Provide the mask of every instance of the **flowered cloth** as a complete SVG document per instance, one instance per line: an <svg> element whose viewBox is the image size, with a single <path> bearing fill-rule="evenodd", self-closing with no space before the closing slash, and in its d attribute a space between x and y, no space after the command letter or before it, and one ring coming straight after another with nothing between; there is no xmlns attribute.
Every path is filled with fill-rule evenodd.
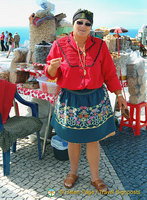
<svg viewBox="0 0 147 200"><path fill-rule="evenodd" d="M59 96L52 119L51 123L55 130L58 136L62 138L67 141L75 143L86 143L100 140L106 137L111 133L115 131L116 127L115 126L112 110L108 94L106 89L103 85L101 88L88 90L89 89L79 90L73 91L65 89L61 89Z"/></svg>

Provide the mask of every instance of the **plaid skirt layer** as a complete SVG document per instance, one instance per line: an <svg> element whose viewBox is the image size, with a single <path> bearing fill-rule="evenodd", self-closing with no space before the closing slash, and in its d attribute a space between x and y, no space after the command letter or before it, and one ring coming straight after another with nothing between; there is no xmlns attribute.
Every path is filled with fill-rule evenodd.
<svg viewBox="0 0 147 200"><path fill-rule="evenodd" d="M52 117L51 124L54 128L57 135L67 141L75 143L87 143L101 140L105 138L115 134L116 127L115 124L111 106L108 94L106 89L103 85L101 88L95 89L73 90L68 90L63 88L60 90L58 99L56 104L54 113Z"/></svg>

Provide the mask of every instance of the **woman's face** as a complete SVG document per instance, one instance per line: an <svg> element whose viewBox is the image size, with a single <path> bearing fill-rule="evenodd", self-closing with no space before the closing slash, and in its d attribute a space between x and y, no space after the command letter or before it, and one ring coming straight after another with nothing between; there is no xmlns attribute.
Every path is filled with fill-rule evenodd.
<svg viewBox="0 0 147 200"><path fill-rule="evenodd" d="M85 19L79 19L75 21L73 27L73 31L75 35L82 37L87 37L89 35L91 28L92 25L91 24L89 20Z"/></svg>

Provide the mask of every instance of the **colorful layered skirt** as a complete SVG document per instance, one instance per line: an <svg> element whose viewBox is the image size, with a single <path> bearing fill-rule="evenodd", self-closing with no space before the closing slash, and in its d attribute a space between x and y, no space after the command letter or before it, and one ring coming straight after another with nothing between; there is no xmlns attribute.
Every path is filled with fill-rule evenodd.
<svg viewBox="0 0 147 200"><path fill-rule="evenodd" d="M63 139L69 142L76 143L87 143L101 140L106 138L115 134L116 127L112 110L107 90L104 85L100 88L96 89L70 90L62 88L59 93L59 95L51 121L51 124L55 130L56 134Z"/></svg>

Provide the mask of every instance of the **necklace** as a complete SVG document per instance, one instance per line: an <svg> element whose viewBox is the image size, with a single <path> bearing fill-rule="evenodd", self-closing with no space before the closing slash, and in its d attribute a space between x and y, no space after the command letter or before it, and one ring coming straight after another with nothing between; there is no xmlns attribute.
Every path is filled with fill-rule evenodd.
<svg viewBox="0 0 147 200"><path fill-rule="evenodd" d="M84 77L86 75L85 62L86 53L85 50L85 45L84 46L83 50L84 49L82 52L83 54L83 60L82 60L79 50L78 44L76 40L75 41L77 48L80 61L81 62L84 73ZM75 39L75 38L74 37L74 39Z"/></svg>

